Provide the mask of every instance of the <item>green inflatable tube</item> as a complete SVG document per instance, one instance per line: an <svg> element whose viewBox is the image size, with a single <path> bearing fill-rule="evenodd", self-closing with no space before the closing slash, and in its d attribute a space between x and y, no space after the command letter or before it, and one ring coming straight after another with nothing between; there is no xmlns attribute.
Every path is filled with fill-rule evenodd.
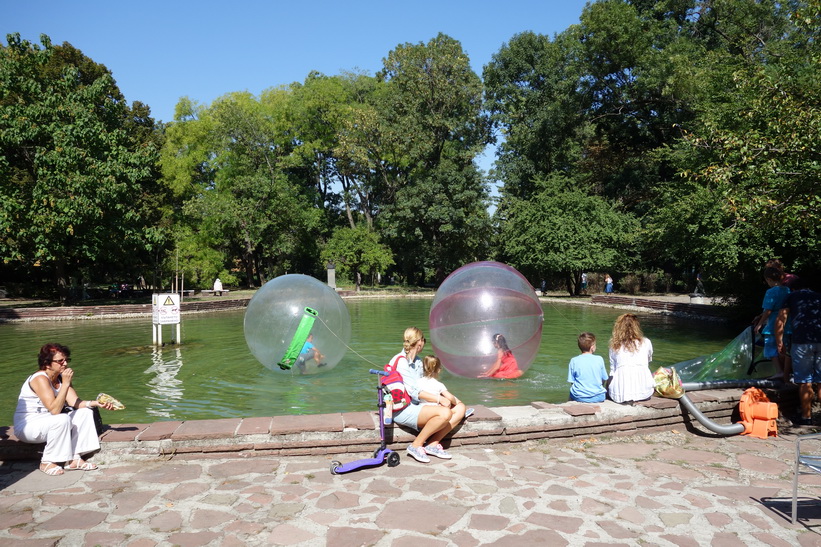
<svg viewBox="0 0 821 547"><path fill-rule="evenodd" d="M290 370L296 361L309 335L315 321L318 316L318 312L310 308L306 307L295 333L282 359L277 363L280 368L284 370Z"/></svg>

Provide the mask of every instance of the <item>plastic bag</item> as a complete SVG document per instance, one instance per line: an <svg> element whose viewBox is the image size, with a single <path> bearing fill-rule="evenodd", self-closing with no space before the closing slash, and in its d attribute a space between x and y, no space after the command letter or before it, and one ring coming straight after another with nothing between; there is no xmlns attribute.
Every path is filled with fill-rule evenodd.
<svg viewBox="0 0 821 547"><path fill-rule="evenodd" d="M659 367L654 373L655 393L661 397L678 399L682 397L685 392L681 381L674 367L667 368L663 367Z"/></svg>

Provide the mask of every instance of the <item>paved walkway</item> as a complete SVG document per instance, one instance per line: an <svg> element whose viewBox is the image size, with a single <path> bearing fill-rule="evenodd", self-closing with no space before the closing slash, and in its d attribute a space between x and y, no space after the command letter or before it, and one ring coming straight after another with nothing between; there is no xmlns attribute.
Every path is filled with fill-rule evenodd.
<svg viewBox="0 0 821 547"><path fill-rule="evenodd" d="M7 462L0 467L0 545L40 546L119 545L142 547L159 545L208 546L275 545L339 546L620 545L736 546L741 545L821 545L821 503L817 494L821 476L807 474L800 482L799 524L789 523L794 433L764 440L748 437L718 437L677 428L654 434L561 441L531 441L506 445L457 447L452 460L420 464L402 453L400 466L382 466L334 476L329 472L332 456L253 457L244 459L210 458L106 462L105 452L95 458L102 470L49 477L36 470L36 462ZM364 455L339 458L347 463Z"/></svg>

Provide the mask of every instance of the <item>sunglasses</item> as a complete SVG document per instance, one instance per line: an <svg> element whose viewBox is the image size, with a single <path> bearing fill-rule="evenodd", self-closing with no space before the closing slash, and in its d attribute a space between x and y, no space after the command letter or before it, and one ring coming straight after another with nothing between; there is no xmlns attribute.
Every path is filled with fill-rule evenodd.
<svg viewBox="0 0 821 547"><path fill-rule="evenodd" d="M68 363L72 360L69 358L65 358L63 359L52 359L51 362L56 363L61 365L65 363Z"/></svg>

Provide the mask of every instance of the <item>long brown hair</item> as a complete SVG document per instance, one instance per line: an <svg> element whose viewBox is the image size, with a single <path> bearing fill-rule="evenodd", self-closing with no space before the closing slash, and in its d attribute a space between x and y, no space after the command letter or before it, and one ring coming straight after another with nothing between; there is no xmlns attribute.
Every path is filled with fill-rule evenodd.
<svg viewBox="0 0 821 547"><path fill-rule="evenodd" d="M631 313L627 313L618 317L615 321L609 345L611 349L616 350L623 348L629 351L637 351L644 337L637 316Z"/></svg>

